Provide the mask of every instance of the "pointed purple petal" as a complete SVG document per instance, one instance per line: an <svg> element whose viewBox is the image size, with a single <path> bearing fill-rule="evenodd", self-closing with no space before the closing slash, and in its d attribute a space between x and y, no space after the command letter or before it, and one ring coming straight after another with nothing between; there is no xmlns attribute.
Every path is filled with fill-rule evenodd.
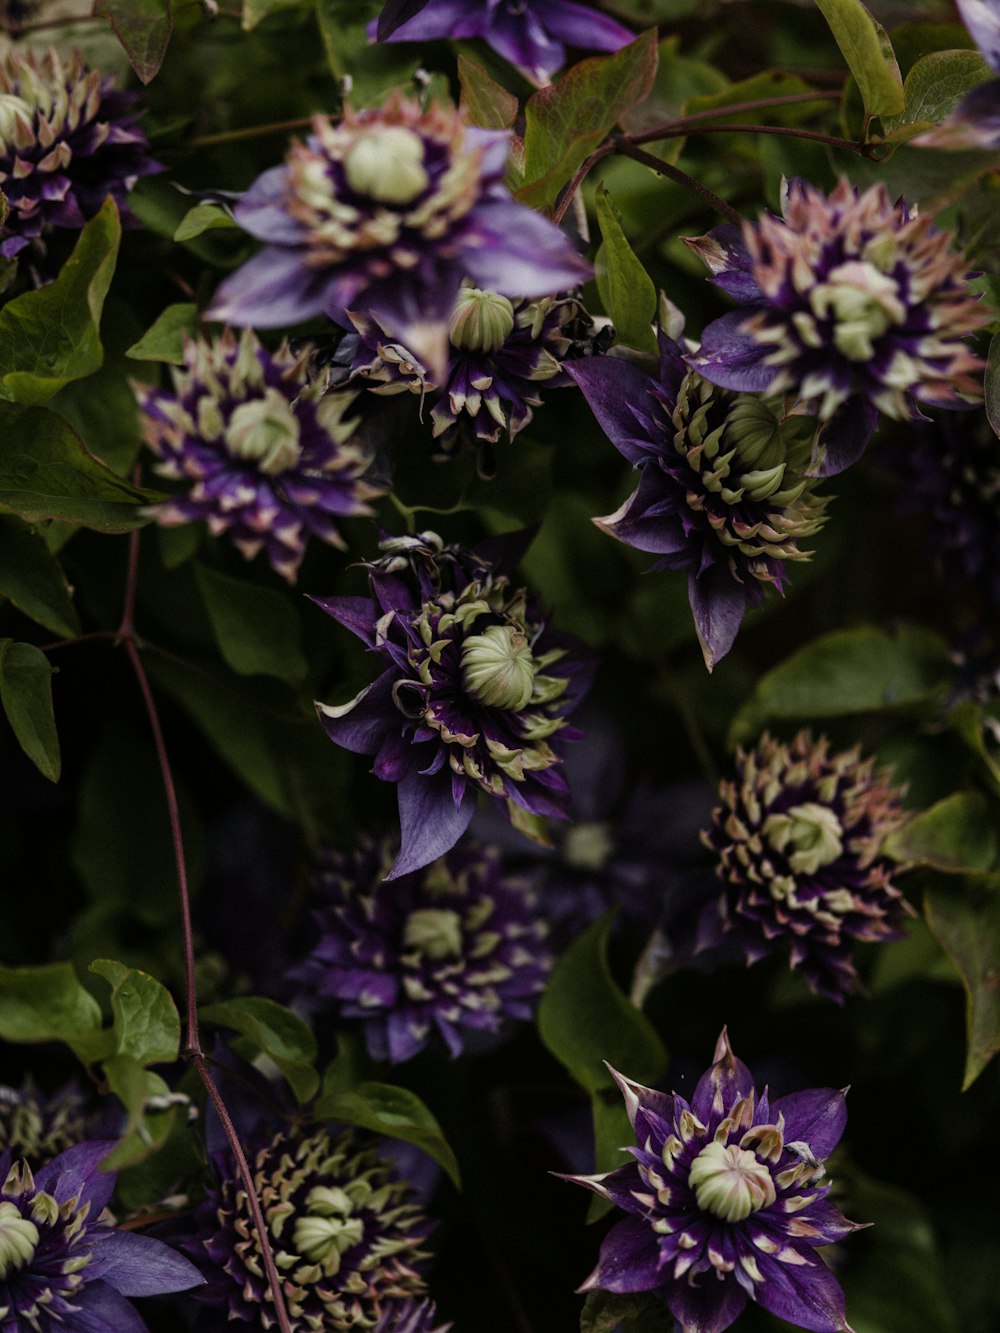
<svg viewBox="0 0 1000 1333"><path fill-rule="evenodd" d="M100 1164L116 1146L114 1140L104 1141L81 1142L59 1154L35 1172L35 1180L38 1190L50 1193L60 1204L74 1196L91 1202L91 1216L97 1217L110 1200L115 1187L116 1171L105 1172L100 1169Z"/></svg>
<svg viewBox="0 0 1000 1333"><path fill-rule="evenodd" d="M804 1263L789 1263L761 1255L758 1262L764 1281L755 1288L757 1302L765 1309L794 1325L819 1333L838 1333L846 1328L844 1294L837 1280L819 1257L811 1251L799 1251Z"/></svg>
<svg viewBox="0 0 1000 1333"><path fill-rule="evenodd" d="M707 1125L711 1116L721 1117L730 1109L735 1101L748 1095L753 1089L753 1078L747 1066L733 1054L724 1029L717 1044L715 1062L698 1082L691 1103L692 1109L701 1121Z"/></svg>
<svg viewBox="0 0 1000 1333"><path fill-rule="evenodd" d="M746 1294L730 1274L720 1282L714 1272L700 1274L693 1283L685 1279L670 1284L663 1292L667 1305L685 1333L721 1333L732 1325L744 1310L747 1300Z"/></svg>
<svg viewBox="0 0 1000 1333"><path fill-rule="evenodd" d="M328 598L310 597L315 604L361 639L370 647L374 647L375 637L375 626L380 614L377 606L373 599L357 596L339 596Z"/></svg>
<svg viewBox="0 0 1000 1333"><path fill-rule="evenodd" d="M467 788L458 807L452 796L451 768L447 767L431 777L413 773L399 782L397 789L401 831L400 853L387 879L391 880L426 866L452 848L468 827L475 809L475 790Z"/></svg>
<svg viewBox="0 0 1000 1333"><path fill-rule="evenodd" d="M88 1232L87 1245L92 1253L93 1274L125 1296L139 1297L186 1290L204 1283L204 1277L191 1262L154 1237L109 1228L95 1228Z"/></svg>
<svg viewBox="0 0 1000 1333"><path fill-rule="evenodd" d="M771 1108L775 1117L780 1111L785 1117L784 1137L786 1142L802 1142L807 1143L817 1160L823 1160L833 1151L843 1134L847 1118L846 1100L843 1092L831 1089L811 1089L778 1099Z"/></svg>
<svg viewBox="0 0 1000 1333"><path fill-rule="evenodd" d="M836 475L857 461L865 451L878 419L877 411L868 400L860 396L854 396L841 405L830 419L820 429L814 448L814 458L807 475L823 477Z"/></svg>
<svg viewBox="0 0 1000 1333"><path fill-rule="evenodd" d="M602 1244L598 1264L581 1287L581 1291L597 1288L619 1293L636 1292L654 1289L660 1284L659 1267L659 1248L656 1236L649 1223L634 1217L626 1217L613 1227Z"/></svg>
<svg viewBox="0 0 1000 1333"><path fill-rule="evenodd" d="M287 203L289 192L287 181L287 168L283 165L270 169L259 176L233 208L233 216L243 230L258 239L274 245L301 245L307 230L288 212Z"/></svg>
<svg viewBox="0 0 1000 1333"><path fill-rule="evenodd" d="M285 327L303 322L327 311L326 275L303 265L301 252L268 246L250 259L221 283L210 306L203 314L204 320L263 328Z"/></svg>
<svg viewBox="0 0 1000 1333"><path fill-rule="evenodd" d="M392 689L399 677L398 669L392 666L346 705L328 705L318 701L316 705L322 725L332 740L353 753L374 754L379 749L386 731L393 727L400 715L392 700Z"/></svg>
<svg viewBox="0 0 1000 1333"><path fill-rule="evenodd" d="M649 458L652 451L652 439L643 433L645 410L651 390L656 387L655 381L635 366L619 358L609 356L566 364L565 370L578 385L605 434L624 457L633 464Z"/></svg>
<svg viewBox="0 0 1000 1333"><path fill-rule="evenodd" d="M710 672L731 649L743 619L746 607L746 590L742 585L735 582L726 565L715 565L700 576L688 578L688 596L706 666Z"/></svg>
<svg viewBox="0 0 1000 1333"><path fill-rule="evenodd" d="M723 315L708 325L704 331L699 351L688 357L689 364L711 382L720 386L742 392L765 392L773 382L776 372L775 368L762 364L774 345L760 343L750 334L743 331L742 326L748 318L748 311L744 309Z"/></svg>
<svg viewBox="0 0 1000 1333"><path fill-rule="evenodd" d="M569 240L554 224L532 210L512 200L500 200L479 205L475 211L479 244L463 253L464 267L478 286L510 296L536 297L570 289L593 276L591 266L573 248Z"/></svg>
<svg viewBox="0 0 1000 1333"><path fill-rule="evenodd" d="M610 17L587 8L571 0L532 0L532 9L545 28L567 45L585 50L604 51L615 51L635 40L635 34Z"/></svg>
<svg viewBox="0 0 1000 1333"><path fill-rule="evenodd" d="M80 1305L71 1316L71 1322L62 1326L74 1333L149 1333L147 1325L129 1301L109 1286L100 1281L95 1281L86 1284L73 1300ZM53 1322L48 1324L51 1329L61 1327Z"/></svg>
<svg viewBox="0 0 1000 1333"><path fill-rule="evenodd" d="M398 28L410 20L426 7L428 0L388 0L377 21L377 40L382 41L388 40Z"/></svg>

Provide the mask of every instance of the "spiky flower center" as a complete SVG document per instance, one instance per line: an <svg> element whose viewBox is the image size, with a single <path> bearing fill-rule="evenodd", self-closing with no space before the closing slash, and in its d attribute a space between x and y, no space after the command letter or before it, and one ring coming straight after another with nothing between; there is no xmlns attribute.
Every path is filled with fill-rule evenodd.
<svg viewBox="0 0 1000 1333"><path fill-rule="evenodd" d="M775 1202L776 1192L769 1168L754 1153L735 1144L725 1145L717 1140L705 1145L691 1165L688 1180L700 1208L727 1222L738 1222Z"/></svg>
<svg viewBox="0 0 1000 1333"><path fill-rule="evenodd" d="M415 909L404 924L404 949L435 962L451 957L456 958L461 957L463 950L462 919L455 910L444 908Z"/></svg>
<svg viewBox="0 0 1000 1333"><path fill-rule="evenodd" d="M306 1214L296 1220L293 1235L293 1245L304 1257L321 1266L325 1276L332 1276L339 1271L342 1256L347 1250L361 1242L364 1234L364 1220L353 1213L356 1205L347 1190L338 1187L318 1186L310 1191L305 1200Z"/></svg>
<svg viewBox="0 0 1000 1333"><path fill-rule="evenodd" d="M344 157L345 176L352 190L382 203L400 206L413 202L429 185L429 177L424 165L424 145L420 136L404 126L392 125L376 125L362 131Z"/></svg>
<svg viewBox="0 0 1000 1333"><path fill-rule="evenodd" d="M835 811L829 807L815 802L806 802L791 808L788 812L769 815L762 826L764 835L775 850L784 853L792 870L799 874L814 875L822 867L830 864L842 855L844 831Z"/></svg>
<svg viewBox="0 0 1000 1333"><path fill-rule="evenodd" d="M493 353L498 352L514 329L515 320L512 302L504 296L469 286L459 292L452 315L449 328L450 340L455 347L463 350Z"/></svg>
<svg viewBox="0 0 1000 1333"><path fill-rule="evenodd" d="M461 659L463 683L466 691L484 705L517 712L524 708L531 698L534 685L535 669L531 648L523 632L510 625L492 625L480 634L473 635L465 640Z"/></svg>
<svg viewBox="0 0 1000 1333"><path fill-rule="evenodd" d="M875 354L874 342L891 327L904 323L907 313L906 303L900 298L899 284L869 261L848 261L832 269L825 280L811 291L808 302L819 319L834 318L833 341L838 350L851 361L869 361ZM810 342L806 329L800 328L804 341ZM814 333L816 347L822 345L822 340Z"/></svg>
<svg viewBox="0 0 1000 1333"><path fill-rule="evenodd" d="M10 93L0 95L0 145L6 145L17 138L18 129L23 134L32 132L33 118L33 108L22 97Z"/></svg>
<svg viewBox="0 0 1000 1333"><path fill-rule="evenodd" d="M287 398L273 387L268 387L263 396L240 403L232 412L225 429L225 443L228 450L235 457L256 462L260 470L268 475L277 475L295 466L301 457L300 436L300 423Z"/></svg>
<svg viewBox="0 0 1000 1333"><path fill-rule="evenodd" d="M7 1200L0 1202L0 1280L5 1280L11 1275L27 1265L33 1259L39 1240L39 1231L34 1222L23 1216L17 1205Z"/></svg>

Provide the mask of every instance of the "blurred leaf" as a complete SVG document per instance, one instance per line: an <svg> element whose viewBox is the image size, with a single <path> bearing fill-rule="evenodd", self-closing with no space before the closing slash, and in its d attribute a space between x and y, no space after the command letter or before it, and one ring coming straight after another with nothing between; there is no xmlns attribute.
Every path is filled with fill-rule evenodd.
<svg viewBox="0 0 1000 1333"><path fill-rule="evenodd" d="M570 946L557 963L542 998L538 1016L539 1032L546 1046L581 1086L591 1093L616 1086L605 1061L630 1078L647 1085L655 1082L666 1070L667 1054L656 1032L646 1016L633 1006L612 977L607 958L607 943L614 914L607 914L594 924Z"/></svg>
<svg viewBox="0 0 1000 1333"><path fill-rule="evenodd" d="M654 81L657 63L657 34L653 28L613 55L588 58L571 67L558 83L539 90L528 100L525 110L525 183L516 195L521 202L538 209L551 208L559 192L632 106L647 96Z"/></svg>
<svg viewBox="0 0 1000 1333"><path fill-rule="evenodd" d="M595 259L595 274L599 293L606 312L611 319L619 342L638 350L656 354L658 347L652 325L656 314L657 296L653 282L631 248L621 225L621 216L605 187L601 183L596 192L597 217L603 241Z"/></svg>
<svg viewBox="0 0 1000 1333"><path fill-rule="evenodd" d="M370 42L368 35L369 20L377 15L378 5L360 3L356 0L315 0L315 11L330 71L336 79L351 78L351 102L361 107L382 98L388 85L401 86L409 81L421 62L423 51L419 45L405 42L384 44Z"/></svg>
<svg viewBox="0 0 1000 1333"><path fill-rule="evenodd" d="M871 116L897 115L904 110L904 100L902 79L887 33L860 0L816 0L817 5L827 21L844 58L859 87L867 114Z"/></svg>
<svg viewBox="0 0 1000 1333"><path fill-rule="evenodd" d="M204 203L196 205L187 212L174 233L173 239L179 243L196 238L207 231L217 229L240 230L230 211L220 205ZM167 309L176 309L179 307L170 307Z"/></svg>
<svg viewBox="0 0 1000 1333"><path fill-rule="evenodd" d="M149 84L159 71L172 35L173 19L171 0L95 0L93 14L95 18L107 18L115 34L121 43L135 72L143 84Z"/></svg>
<svg viewBox="0 0 1000 1333"><path fill-rule="evenodd" d="M9 1042L40 1042L58 1040L66 1042L78 1051L108 1053L108 1044L101 1030L102 1018L98 1003L79 981L71 963L55 963L38 966L10 967L0 966L0 1037Z"/></svg>
<svg viewBox="0 0 1000 1333"><path fill-rule="evenodd" d="M883 128L887 138L894 142L905 139L944 120L970 90L991 77L992 72L978 51L956 50L931 52L917 61L907 75L904 84L904 106L899 115L883 116Z"/></svg>
<svg viewBox="0 0 1000 1333"><path fill-rule="evenodd" d="M665 1333L664 1321L667 1317L662 1299L651 1292L633 1293L624 1295L601 1290L591 1290L587 1294L580 1320L580 1333Z"/></svg>
<svg viewBox="0 0 1000 1333"><path fill-rule="evenodd" d="M315 1067L317 1051L316 1039L307 1023L291 1010L269 999L253 996L246 996L203 1007L198 1014L205 1022L234 1029L251 1042L256 1051L267 1055L282 1072L300 1103L307 1101L316 1094L321 1081Z"/></svg>
<svg viewBox="0 0 1000 1333"><path fill-rule="evenodd" d="M457 1188L462 1188L458 1163L435 1117L423 1101L414 1093L405 1088L376 1082L364 1082L348 1090L328 1093L320 1098L312 1108L314 1115L354 1125L416 1145L424 1151L443 1168Z"/></svg>
<svg viewBox="0 0 1000 1333"><path fill-rule="evenodd" d="M951 873L983 873L996 868L1000 847L996 805L978 792L956 792L910 819L887 838L882 850L900 862L912 862Z"/></svg>
<svg viewBox="0 0 1000 1333"><path fill-rule="evenodd" d="M97 959L90 966L90 971L103 977L112 986L111 1003L115 1044L115 1055L131 1057L141 1065L156 1063L172 1063L178 1058L180 1039L180 1020L176 1005L167 989L150 974L128 967L117 960Z"/></svg>
<svg viewBox="0 0 1000 1333"><path fill-rule="evenodd" d="M484 67L459 54L458 61L458 74L461 91L460 106L469 124L493 130L505 130L513 127L519 108L518 98L490 77Z"/></svg>
<svg viewBox="0 0 1000 1333"><path fill-rule="evenodd" d="M768 70L728 85L717 92L705 93L690 97L683 103L683 115L689 116L761 100L796 96L817 91L799 76L777 71ZM817 92L815 101L806 101L747 111L735 111L730 115L719 118L719 123L757 123L765 116L768 123L795 123L801 120L813 118L822 107L829 105L829 100Z"/></svg>
<svg viewBox="0 0 1000 1333"><path fill-rule="evenodd" d="M270 675L294 685L302 682L309 665L302 653L300 619L296 608L284 594L248 581L234 578L198 563L195 567L196 581L222 655L230 667L241 675Z"/></svg>
<svg viewBox="0 0 1000 1333"><path fill-rule="evenodd" d="M165 362L181 366L185 360L183 351L185 335L194 337L198 329L198 307L193 303L177 303L164 309L140 340L127 349L125 355L134 360Z"/></svg>
<svg viewBox="0 0 1000 1333"><path fill-rule="evenodd" d="M728 738L732 747L755 739L769 720L806 720L912 707L941 696L950 682L951 668L947 644L934 633L914 624L901 624L889 630L868 626L832 632L813 640L760 679L750 700L735 717Z"/></svg>
<svg viewBox="0 0 1000 1333"><path fill-rule="evenodd" d="M242 9L242 26L245 31L250 31L273 11L299 6L300 0L243 0Z"/></svg>
<svg viewBox="0 0 1000 1333"><path fill-rule="evenodd" d="M657 68L649 93L621 117L621 126L629 133L641 133L685 112L690 100L701 95L711 96L725 91L730 84L724 73L708 61L680 52L680 37L672 35L659 42ZM683 148L684 139L679 136L668 141L667 155L674 161ZM657 195L662 198L666 182L656 181Z"/></svg>
<svg viewBox="0 0 1000 1333"><path fill-rule="evenodd" d="M104 354L98 331L105 298L115 270L121 231L117 209L109 195L99 212L83 227L73 252L52 283L12 299L0 311L0 397L25 404L41 404L53 396L64 384L94 372L102 365Z"/></svg>
<svg viewBox="0 0 1000 1333"><path fill-rule="evenodd" d="M967 1053L962 1091L968 1089L1000 1048L1000 887L995 883L985 888L980 881L967 881L963 891L956 886L933 888L926 894L926 917L930 929L959 972L966 992Z"/></svg>
<svg viewBox="0 0 1000 1333"><path fill-rule="evenodd" d="M0 402L0 430L6 444L0 454L0 508L15 512L30 522L54 518L83 525L104 532L125 532L149 522L138 506L161 498L156 492L137 488L113 472L91 453L73 429L56 413L43 408L23 408Z"/></svg>
<svg viewBox="0 0 1000 1333"><path fill-rule="evenodd" d="M53 782L58 782L61 770L60 750L52 703L51 680L53 670L44 654L35 646L0 638L0 700L12 729L23 750L43 775Z"/></svg>
<svg viewBox="0 0 1000 1333"><path fill-rule="evenodd" d="M0 597L7 597L24 615L60 636L70 638L80 633L80 624L63 570L42 536L31 527L16 517L0 514Z"/></svg>
<svg viewBox="0 0 1000 1333"><path fill-rule="evenodd" d="M104 1170L120 1170L143 1161L165 1143L171 1132L178 1111L172 1105L163 1110L147 1112L149 1098L169 1096L170 1088L159 1075L145 1068L133 1055L120 1054L102 1063L102 1069L112 1092L119 1098L127 1112L126 1125L119 1142L101 1164Z"/></svg>

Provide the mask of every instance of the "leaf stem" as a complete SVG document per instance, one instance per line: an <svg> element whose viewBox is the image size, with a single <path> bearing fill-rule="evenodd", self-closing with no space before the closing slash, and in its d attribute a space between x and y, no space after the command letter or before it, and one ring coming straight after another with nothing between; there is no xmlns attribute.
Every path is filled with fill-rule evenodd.
<svg viewBox="0 0 1000 1333"><path fill-rule="evenodd" d="M743 224L743 216L731 205L686 172L636 146L626 136L615 140L615 151L640 163L665 176L688 189L712 209L720 213L730 222L739 227Z"/></svg>
<svg viewBox="0 0 1000 1333"><path fill-rule="evenodd" d="M312 124L314 117L310 116L291 120L270 123L195 137L187 143L189 148L200 148L274 134L309 128Z"/></svg>

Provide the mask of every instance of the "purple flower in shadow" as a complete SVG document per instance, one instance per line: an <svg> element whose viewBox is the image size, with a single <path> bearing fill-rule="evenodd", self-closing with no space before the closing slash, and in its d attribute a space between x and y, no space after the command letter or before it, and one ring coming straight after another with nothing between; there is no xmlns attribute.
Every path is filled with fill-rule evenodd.
<svg viewBox="0 0 1000 1333"><path fill-rule="evenodd" d="M849 1332L841 1287L815 1250L841 1240L859 1228L829 1202L824 1163L840 1139L847 1121L844 1093L830 1089L814 1089L770 1101L766 1089L757 1095L750 1070L733 1055L724 1029L716 1048L714 1065L701 1077L690 1100L649 1089L613 1071L623 1095L637 1144L627 1149L636 1160L609 1173L565 1177L598 1193L629 1214L613 1226L601 1248L598 1264L581 1289L599 1288L617 1293L656 1292L686 1333L719 1333L733 1325L750 1299L787 1322L820 1333Z"/></svg>

